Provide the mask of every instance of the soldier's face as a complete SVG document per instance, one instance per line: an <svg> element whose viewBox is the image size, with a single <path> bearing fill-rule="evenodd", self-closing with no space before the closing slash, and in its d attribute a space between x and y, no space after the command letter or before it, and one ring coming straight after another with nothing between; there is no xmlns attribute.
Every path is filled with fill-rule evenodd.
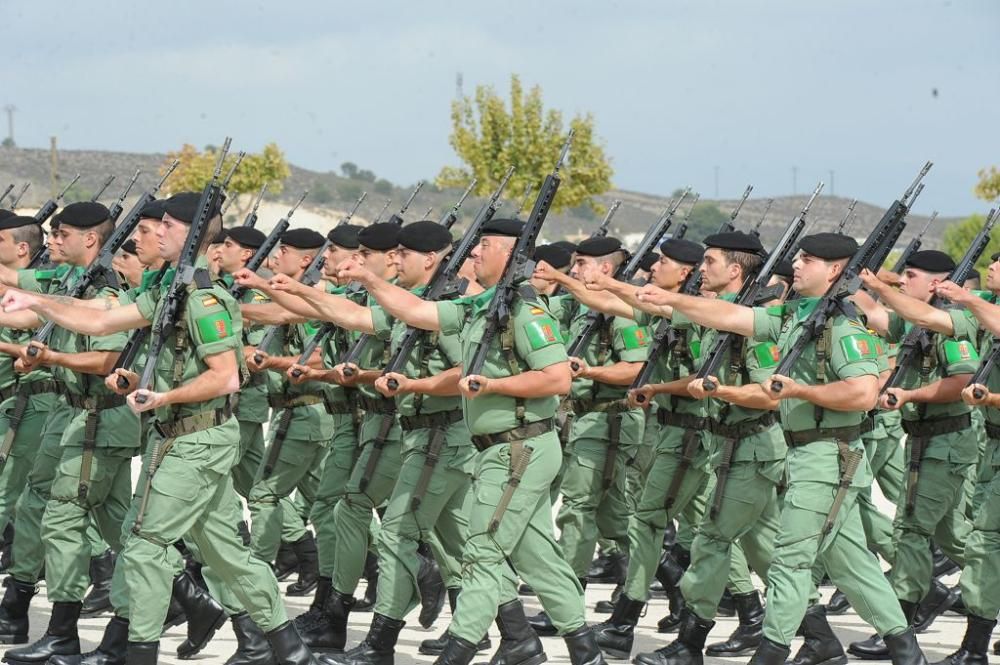
<svg viewBox="0 0 1000 665"><path fill-rule="evenodd" d="M483 236L476 247L472 251L471 255L477 280L484 287L488 288L498 283L511 253L513 249L515 239L503 236Z"/></svg>
<svg viewBox="0 0 1000 665"><path fill-rule="evenodd" d="M292 247L284 244L280 244L274 257L273 266L274 272L293 277L310 264L312 255L303 250Z"/></svg>
<svg viewBox="0 0 1000 665"><path fill-rule="evenodd" d="M400 286L407 288L412 288L418 286L429 278L431 272L437 263L437 253L428 253L418 252L401 246L395 253L395 266Z"/></svg>
<svg viewBox="0 0 1000 665"><path fill-rule="evenodd" d="M219 246L218 253L218 262L220 270L229 273L233 273L243 267L252 254L251 250L245 248L228 238Z"/></svg>
<svg viewBox="0 0 1000 665"><path fill-rule="evenodd" d="M159 219L151 218L143 218L138 224L133 239L136 245L136 255L139 261L145 266L149 266L155 263L160 256L156 232L161 223Z"/></svg>
<svg viewBox="0 0 1000 665"><path fill-rule="evenodd" d="M692 270L689 266L677 262L666 256L662 256L652 267L650 280L652 284L660 288L668 290L672 290L678 287L683 281L686 276Z"/></svg>
<svg viewBox="0 0 1000 665"><path fill-rule="evenodd" d="M75 265L79 265L83 257L85 246L86 231L65 225L61 225L55 239L55 245L57 253L67 262Z"/></svg>
<svg viewBox="0 0 1000 665"><path fill-rule="evenodd" d="M156 233L159 255L166 261L174 262L178 259L191 226L165 213Z"/></svg>
<svg viewBox="0 0 1000 665"><path fill-rule="evenodd" d="M986 282L986 288L991 291L995 292L1000 291L1000 260L991 263L988 268Z"/></svg>
<svg viewBox="0 0 1000 665"><path fill-rule="evenodd" d="M905 294L922 301L929 301L933 293L933 287L948 276L935 273L931 273L918 269L907 267L900 276L900 291Z"/></svg>
<svg viewBox="0 0 1000 665"><path fill-rule="evenodd" d="M389 279L395 272L395 263L397 250L380 251L361 246L355 255L360 258L361 264L376 276L383 279Z"/></svg>
<svg viewBox="0 0 1000 665"><path fill-rule="evenodd" d="M349 249L331 244L324 252L324 258L325 260L323 268L324 278L336 281L335 277L338 266L345 260L350 257L354 250Z"/></svg>
<svg viewBox="0 0 1000 665"><path fill-rule="evenodd" d="M832 283L839 275L847 260L833 261L828 261L801 251L793 263L793 288L803 296L820 296L824 294Z"/></svg>
<svg viewBox="0 0 1000 665"><path fill-rule="evenodd" d="M738 267L728 262L722 250L713 247L706 249L701 266L702 274L702 288L707 291L718 293L727 287L739 274Z"/></svg>
<svg viewBox="0 0 1000 665"><path fill-rule="evenodd" d="M0 264L9 267L15 267L18 259L18 250L17 245L14 241L11 230L4 230L0 232Z"/></svg>

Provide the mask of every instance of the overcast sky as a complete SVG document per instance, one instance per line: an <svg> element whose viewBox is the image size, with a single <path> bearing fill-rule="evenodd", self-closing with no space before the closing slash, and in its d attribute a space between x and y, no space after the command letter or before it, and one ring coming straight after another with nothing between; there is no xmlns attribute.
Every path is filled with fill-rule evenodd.
<svg viewBox="0 0 1000 665"><path fill-rule="evenodd" d="M166 152L186 142L200 146L234 136L234 146L254 150L275 140L294 164L326 172L350 160L400 184L435 175L442 165L458 163L448 143L450 106L460 71L468 94L479 84L491 84L506 95L510 73L519 73L525 86L540 84L546 104L567 113L592 112L615 169L616 187L662 194L687 183L712 198L717 166L720 197L736 198L751 181L758 196L792 193L794 166L800 194L834 171L834 191L884 206L903 191L927 158L935 162L917 209L958 215L988 208L971 194L978 169L1000 161L1000 1L776 0L605 2L575 0L370 2L294 1L57 2L53 0L0 0L5 34L0 42L0 105L15 104L15 139L23 147L46 147L54 134L63 148Z"/></svg>

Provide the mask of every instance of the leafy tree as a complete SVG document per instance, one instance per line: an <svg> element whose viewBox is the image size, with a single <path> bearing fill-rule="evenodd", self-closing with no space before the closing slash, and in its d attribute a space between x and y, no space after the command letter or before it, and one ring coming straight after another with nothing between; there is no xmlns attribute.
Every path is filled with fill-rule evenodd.
<svg viewBox="0 0 1000 665"><path fill-rule="evenodd" d="M353 202L360 197L364 189L360 183L348 180L340 183L337 186L337 193L342 200Z"/></svg>
<svg viewBox="0 0 1000 665"><path fill-rule="evenodd" d="M340 165L341 171L345 177L350 178L356 178L358 171L358 166L352 162L347 161Z"/></svg>
<svg viewBox="0 0 1000 665"><path fill-rule="evenodd" d="M309 197L315 204L324 205L328 204L334 200L334 195L329 186L324 181L314 181L310 189Z"/></svg>
<svg viewBox="0 0 1000 665"><path fill-rule="evenodd" d="M2 144L0 144L4 148L12 148L16 147L14 140L9 137L3 139Z"/></svg>
<svg viewBox="0 0 1000 665"><path fill-rule="evenodd" d="M982 169L978 172L979 180L974 190L977 197L988 201L992 201L1000 196L1000 171L994 165L987 169Z"/></svg>
<svg viewBox="0 0 1000 665"><path fill-rule="evenodd" d="M708 202L698 202L693 208L686 221L688 225L687 237L691 239L700 239L717 232L722 223L728 219L728 215L721 210L716 204Z"/></svg>
<svg viewBox="0 0 1000 665"><path fill-rule="evenodd" d="M261 153L246 155L241 163L230 184L228 192L230 196L249 193L256 194L267 182L270 195L279 194L283 188L283 184L290 174L290 169L279 147L274 143L267 144ZM209 181L218 158L217 149L200 152L193 146L186 144L178 151L169 153L160 170L162 175L175 158L180 160L180 164L164 185L165 191L171 193L183 191L201 191ZM232 152L227 156L223 169L223 177L236 161L236 154ZM238 202L234 205L241 214L246 212Z"/></svg>
<svg viewBox="0 0 1000 665"><path fill-rule="evenodd" d="M374 184L374 191L377 193L387 195L391 194L393 190L393 186L392 183L385 179L377 179Z"/></svg>
<svg viewBox="0 0 1000 665"><path fill-rule="evenodd" d="M452 131L449 141L465 167L444 167L435 181L441 187L465 188L473 177L479 179L474 193L481 196L492 192L511 165L515 170L507 192L523 192L529 183L536 188L551 171L559 155L567 133L561 111L543 108L541 88L536 86L525 94L519 79L515 74L511 79L509 107L491 86L477 86L474 98L467 97L453 102L451 111ZM552 208L560 210L585 204L601 212L593 197L610 189L613 170L603 148L594 136L594 118L589 114L574 117L568 125L576 132L567 162L561 172L562 182Z"/></svg>
<svg viewBox="0 0 1000 665"><path fill-rule="evenodd" d="M982 229L985 219L983 215L975 214L959 222L952 224L943 232L941 249L956 259L962 257L971 245L974 238ZM991 262L990 257L995 253L1000 252L1000 239L993 235L990 241L975 267L983 272Z"/></svg>
<svg viewBox="0 0 1000 665"><path fill-rule="evenodd" d="M376 176L374 172L370 170L365 169L361 169L356 172L355 178L363 181L370 182L374 183L376 180Z"/></svg>
<svg viewBox="0 0 1000 665"><path fill-rule="evenodd" d="M67 204L84 201L90 201L93 197L94 191L82 186L77 183L70 187L64 196L63 202Z"/></svg>

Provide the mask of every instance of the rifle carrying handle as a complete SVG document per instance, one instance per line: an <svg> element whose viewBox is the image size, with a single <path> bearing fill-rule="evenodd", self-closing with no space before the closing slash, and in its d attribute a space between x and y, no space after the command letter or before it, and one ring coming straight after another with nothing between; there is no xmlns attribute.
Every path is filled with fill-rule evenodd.
<svg viewBox="0 0 1000 665"><path fill-rule="evenodd" d="M120 389L126 389L130 386L128 379L122 375L118 375L116 383Z"/></svg>
<svg viewBox="0 0 1000 665"><path fill-rule="evenodd" d="M390 390L395 391L399 389L399 384L397 380L393 378L389 378L387 381L387 385Z"/></svg>
<svg viewBox="0 0 1000 665"><path fill-rule="evenodd" d="M297 368L292 370L291 374L293 378L297 378L301 377L303 372L299 369Z"/></svg>
<svg viewBox="0 0 1000 665"><path fill-rule="evenodd" d="M896 406L898 400L895 395L891 393L887 393L886 399L889 406Z"/></svg>
<svg viewBox="0 0 1000 665"><path fill-rule="evenodd" d="M703 381L703 388L708 392L712 392L716 390L718 386L717 386L716 382L709 378L705 378Z"/></svg>
<svg viewBox="0 0 1000 665"><path fill-rule="evenodd" d="M982 400L987 396L987 392L982 389L977 387L973 389L973 396L978 400Z"/></svg>
<svg viewBox="0 0 1000 665"><path fill-rule="evenodd" d="M37 356L39 352L39 348L37 346L29 345L26 351L28 356L33 358Z"/></svg>

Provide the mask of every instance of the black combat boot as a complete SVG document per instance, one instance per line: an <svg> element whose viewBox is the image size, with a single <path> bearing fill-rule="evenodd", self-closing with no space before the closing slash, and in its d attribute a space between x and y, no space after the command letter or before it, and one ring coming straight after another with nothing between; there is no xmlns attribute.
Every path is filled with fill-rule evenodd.
<svg viewBox="0 0 1000 665"><path fill-rule="evenodd" d="M762 628L764 617L764 612L759 593L755 591L750 593L734 595L734 599L739 620L739 624L727 641L709 645L705 650L706 655L714 657L732 657L752 654L760 644L762 637Z"/></svg>
<svg viewBox="0 0 1000 665"><path fill-rule="evenodd" d="M297 571L298 567L298 563L293 544L282 541L279 547L274 565L273 565L275 576L278 581L283 581Z"/></svg>
<svg viewBox="0 0 1000 665"><path fill-rule="evenodd" d="M736 616L736 607L734 598L728 588L724 590L724 591L717 608L716 616L729 617Z"/></svg>
<svg viewBox="0 0 1000 665"><path fill-rule="evenodd" d="M449 634L448 639L442 652L434 662L434 665L469 665L476 654L477 649L476 645L456 636Z"/></svg>
<svg viewBox="0 0 1000 665"><path fill-rule="evenodd" d="M92 588L84 599L80 616L92 616L112 609L110 598L111 581L114 570L115 556L111 549L108 549L100 555L91 559L89 571Z"/></svg>
<svg viewBox="0 0 1000 665"><path fill-rule="evenodd" d="M933 562L932 577L934 579L959 571L960 567L941 550L937 545L932 543L931 548L932 558Z"/></svg>
<svg viewBox="0 0 1000 665"><path fill-rule="evenodd" d="M850 607L850 604L843 592L836 588L829 601L825 604L827 616L836 615L844 615Z"/></svg>
<svg viewBox="0 0 1000 665"><path fill-rule="evenodd" d="M657 622L657 633L670 633L677 629L680 622L680 615L684 605L683 597L681 593L679 583L685 571L684 567L668 552L664 552L656 571L655 575L662 585L668 600L669 614Z"/></svg>
<svg viewBox="0 0 1000 665"><path fill-rule="evenodd" d="M29 622L28 609L32 598L37 592L36 584L20 582L12 577L7 577L4 583L7 587L3 598L0 602L0 644L23 644L28 642Z"/></svg>
<svg viewBox="0 0 1000 665"><path fill-rule="evenodd" d="M949 612L963 616L969 616L969 610L965 605L960 586L956 586L951 588L956 596L955 601L949 609Z"/></svg>
<svg viewBox="0 0 1000 665"><path fill-rule="evenodd" d="M596 614L609 614L613 613L615 605L624 591L624 584L619 584L613 589L610 600L603 600L596 602L594 610Z"/></svg>
<svg viewBox="0 0 1000 665"><path fill-rule="evenodd" d="M851 655L864 660L890 660L890 652L882 636L876 634L867 640L851 643L847 650ZM912 625L918 608L918 604L908 601L899 601L903 614L908 626Z"/></svg>
<svg viewBox="0 0 1000 665"><path fill-rule="evenodd" d="M916 633L921 633L926 631L936 618L952 607L958 598L957 593L935 578L932 582L929 590L918 606L917 610L912 622Z"/></svg>
<svg viewBox="0 0 1000 665"><path fill-rule="evenodd" d="M707 636L715 622L710 620L704 620L686 608L683 612L678 637L675 641L651 653L641 653L632 661L637 665L703 665L703 650Z"/></svg>
<svg viewBox="0 0 1000 665"><path fill-rule="evenodd" d="M77 628L82 602L54 602L47 630L41 638L31 645L8 650L4 656L4 662L14 665L45 664L53 655L80 655L80 645Z"/></svg>
<svg viewBox="0 0 1000 665"><path fill-rule="evenodd" d="M417 579L417 586L420 594L421 604L418 620L420 625L424 628L430 628L438 618L444 606L447 592L438 564L432 555L419 555L420 562Z"/></svg>
<svg viewBox="0 0 1000 665"><path fill-rule="evenodd" d="M633 600L623 593L618 600L611 617L607 621L597 624L593 628L597 642L602 651L611 659L628 659L633 645L634 631L645 605L644 601Z"/></svg>
<svg viewBox="0 0 1000 665"><path fill-rule="evenodd" d="M776 643L765 637L747 665L783 665L790 654L790 648Z"/></svg>
<svg viewBox="0 0 1000 665"><path fill-rule="evenodd" d="M13 521L9 521L5 527L0 538L0 573L5 573L11 565L12 559L12 548L14 537L14 528Z"/></svg>
<svg viewBox="0 0 1000 665"><path fill-rule="evenodd" d="M340 593L332 588L323 608L322 615L311 625L306 627L301 634L303 642L313 650L343 652L346 642L346 633L349 614L355 603L355 599L351 596Z"/></svg>
<svg viewBox="0 0 1000 665"><path fill-rule="evenodd" d="M187 618L187 639L178 646L177 654L180 659L190 659L201 651L209 642L218 630L225 624L227 617L226 611L209 593L196 583L189 571L184 571L174 578L172 592L178 603L182 607Z"/></svg>
<svg viewBox="0 0 1000 665"><path fill-rule="evenodd" d="M369 612L373 610L377 597L377 587L379 575L377 557L374 553L369 552L366 557L363 575L367 582L364 596L356 602L353 611L358 612Z"/></svg>
<svg viewBox="0 0 1000 665"><path fill-rule="evenodd" d="M824 606L817 604L807 609L800 627L800 632L804 639L804 643L789 665L846 665L848 659L839 641L833 632L827 620Z"/></svg>
<svg viewBox="0 0 1000 665"><path fill-rule="evenodd" d="M223 665L275 665L277 661L265 634L246 612L242 612L231 617L232 627L237 643L237 650Z"/></svg>
<svg viewBox="0 0 1000 665"><path fill-rule="evenodd" d="M571 665L607 665L595 638L594 632L587 624L563 636Z"/></svg>
<svg viewBox="0 0 1000 665"><path fill-rule="evenodd" d="M318 577L314 598L309 608L306 612L295 617L292 621L301 635L306 629L321 618L323 607L332 590L332 579L329 577Z"/></svg>
<svg viewBox="0 0 1000 665"><path fill-rule="evenodd" d="M277 628L267 633L267 639L270 645L277 665L319 665L319 661L315 658L296 630L292 622L288 621Z"/></svg>
<svg viewBox="0 0 1000 665"><path fill-rule="evenodd" d="M102 639L97 649L79 656L75 655L64 656L60 655L53 656L48 660L48 665L125 665L128 640L128 632L129 620L114 615L106 626Z"/></svg>
<svg viewBox="0 0 1000 665"><path fill-rule="evenodd" d="M963 640L959 649L934 665L988 665L988 651L990 638L997 621L969 614L967 618L967 628Z"/></svg>
<svg viewBox="0 0 1000 665"><path fill-rule="evenodd" d="M438 655L443 651L445 643L448 638L448 633L446 629L439 637L424 640L419 644L418 652L425 655ZM452 616L454 616L457 605L458 596L461 590L458 588L450 588L446 590ZM491 640L487 634L480 642L477 647L478 652L490 649L492 646Z"/></svg>
<svg viewBox="0 0 1000 665"><path fill-rule="evenodd" d="M996 641L993 646L993 651L995 655L1000 655L1000 640Z"/></svg>
<svg viewBox="0 0 1000 665"><path fill-rule="evenodd" d="M127 665L157 665L159 642L131 642L127 642L126 661Z"/></svg>
<svg viewBox="0 0 1000 665"><path fill-rule="evenodd" d="M587 573L588 580L591 582L605 582L612 581L614 577L613 567L611 561L611 555L606 553L602 550L598 554L596 558L592 561Z"/></svg>
<svg viewBox="0 0 1000 665"><path fill-rule="evenodd" d="M518 599L499 605L496 622L501 638L499 646L488 665L540 665L548 660L540 640L528 623L521 603Z"/></svg>
<svg viewBox="0 0 1000 665"><path fill-rule="evenodd" d="M306 596L316 588L318 581L318 552L316 543L312 532L306 530L306 534L292 544L298 563L298 580L286 587L286 595L292 597Z"/></svg>
<svg viewBox="0 0 1000 665"><path fill-rule="evenodd" d="M891 661L893 665L929 665L917 642L914 631L911 626L902 633L895 635L887 635L884 639L891 655ZM983 663L987 662L984 657Z"/></svg>
<svg viewBox="0 0 1000 665"><path fill-rule="evenodd" d="M237 532L244 546L248 548L251 546L252 539L249 526L246 520L241 520L237 526Z"/></svg>
<svg viewBox="0 0 1000 665"><path fill-rule="evenodd" d="M394 665L394 653L399 634L406 622L400 620L392 619L381 614L375 613L367 636L359 645L349 650L345 653L332 656L321 656L319 660L325 665Z"/></svg>
<svg viewBox="0 0 1000 665"><path fill-rule="evenodd" d="M558 632L555 626L546 612L543 610L528 619L528 622L538 635L545 636L554 636ZM587 578L578 579L584 591L587 586Z"/></svg>

